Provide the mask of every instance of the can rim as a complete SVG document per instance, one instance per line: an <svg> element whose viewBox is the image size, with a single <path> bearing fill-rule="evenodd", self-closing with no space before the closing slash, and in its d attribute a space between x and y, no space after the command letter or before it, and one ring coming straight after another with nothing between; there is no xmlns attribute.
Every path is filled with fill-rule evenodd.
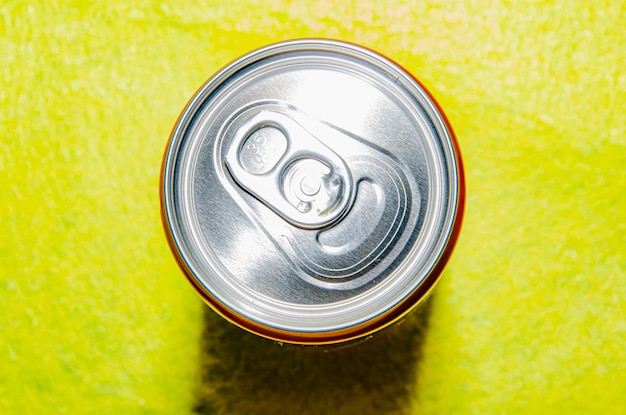
<svg viewBox="0 0 626 415"><path fill-rule="evenodd" d="M235 59L217 71L196 90L179 115L170 134L161 164L159 193L162 224L168 244L181 270L205 303L220 315L232 323L249 332L280 342L307 345L319 345L345 342L366 336L382 329L399 320L425 299L437 282L450 258L458 240L465 210L466 187L462 157L457 138L447 117L438 102L426 87L410 72L397 62L382 54L369 48L353 43L331 39L315 38L304 38L278 42L257 49L239 58ZM456 172L456 189L455 210L452 214L452 222L447 239L432 269L409 295L393 306L373 318L355 325L331 331L293 331L261 324L230 309L205 288L196 277L181 253L169 218L166 197L166 169L172 150L172 143L185 119L195 112L194 107L199 106L198 99L200 93L213 84L219 86L234 73L257 61L259 56L267 57L279 54L286 50L291 51L297 46L301 50L326 50L330 47L370 54L391 64L408 76L426 95L437 111L449 136L451 149L454 157L454 168Z"/></svg>

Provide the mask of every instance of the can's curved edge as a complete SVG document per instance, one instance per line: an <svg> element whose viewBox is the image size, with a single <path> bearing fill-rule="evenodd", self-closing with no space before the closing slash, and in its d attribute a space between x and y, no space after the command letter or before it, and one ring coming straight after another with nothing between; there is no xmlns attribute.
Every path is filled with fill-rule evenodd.
<svg viewBox="0 0 626 415"><path fill-rule="evenodd" d="M355 326L327 332L295 332L266 326L231 311L217 299L196 279L179 251L167 216L165 200L165 169L172 141L180 122L190 105L207 85L208 81L242 58L237 58L221 68L196 90L179 115L170 134L161 163L159 189L161 218L164 232L170 249L183 273L205 303L218 314L235 325L249 332L275 341L300 345L325 345L343 343L358 339L379 331L398 321L425 300L436 284L450 259L459 237L465 212L466 190L464 170L460 147L453 129L444 111L429 90L409 71L395 61L377 51L351 42L319 38L309 38L290 41L282 41L258 49L247 55L255 54L278 45L293 42L305 43L311 41L325 43L342 43L366 50L384 58L391 62L412 78L428 96L440 115L449 134L455 158L458 181L456 212L449 237L438 261L429 274L409 296L392 308L374 318Z"/></svg>

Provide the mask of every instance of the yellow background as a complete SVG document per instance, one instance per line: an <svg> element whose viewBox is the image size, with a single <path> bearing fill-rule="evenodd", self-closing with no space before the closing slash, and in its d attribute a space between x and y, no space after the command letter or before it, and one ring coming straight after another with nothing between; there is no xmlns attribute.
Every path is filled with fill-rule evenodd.
<svg viewBox="0 0 626 415"><path fill-rule="evenodd" d="M429 1L419 2L351 1L131 2L113 1L3 1L0 10L0 414L183 414L195 411L205 414L429 414L626 413L626 218L626 144L625 3L621 1ZM437 98L455 129L464 156L467 178L467 212L458 247L431 302L384 338L364 346L328 352L285 348L244 333L207 312L176 266L161 229L158 192L160 161L171 128L187 100L210 75L234 58L267 43L297 37L327 37L353 41L386 54L417 76Z"/></svg>

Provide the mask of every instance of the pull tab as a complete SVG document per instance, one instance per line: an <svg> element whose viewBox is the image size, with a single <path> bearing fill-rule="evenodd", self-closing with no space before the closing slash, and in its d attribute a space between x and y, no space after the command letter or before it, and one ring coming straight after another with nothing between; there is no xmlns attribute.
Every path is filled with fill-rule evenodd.
<svg viewBox="0 0 626 415"><path fill-rule="evenodd" d="M319 229L331 224L343 214L354 198L353 179L347 165L343 159L300 125L295 120L284 114L268 110L263 110L244 120L234 133L226 151L225 163L233 178L242 188L253 195L287 222L304 229ZM237 118L246 117L248 113L244 113Z"/></svg>

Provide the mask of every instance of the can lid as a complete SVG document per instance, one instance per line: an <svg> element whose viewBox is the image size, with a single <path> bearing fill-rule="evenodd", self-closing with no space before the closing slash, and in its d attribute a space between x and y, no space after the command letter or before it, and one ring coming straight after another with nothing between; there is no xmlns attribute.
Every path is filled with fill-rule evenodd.
<svg viewBox="0 0 626 415"><path fill-rule="evenodd" d="M299 343L331 343L361 336L391 323L412 308L436 282L458 236L464 201L464 185L460 155L451 128L432 97L412 76L390 60L370 50L340 41L305 39L279 43L255 51L226 66L203 85L187 105L174 128L163 163L161 194L164 223L173 250L190 281L214 309L245 329L278 340Z"/></svg>

